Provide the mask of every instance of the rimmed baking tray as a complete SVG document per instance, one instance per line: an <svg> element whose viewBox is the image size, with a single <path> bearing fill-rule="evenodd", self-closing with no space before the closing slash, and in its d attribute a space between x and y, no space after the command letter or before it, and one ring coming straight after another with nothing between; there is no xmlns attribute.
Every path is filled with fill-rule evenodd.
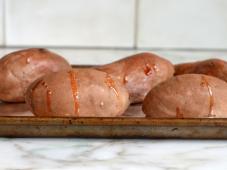
<svg viewBox="0 0 227 170"><path fill-rule="evenodd" d="M25 104L21 103L16 104L0 103L0 136L7 137L86 137L109 138L177 138L200 139L227 139L227 119L210 118L198 119L155 119L145 118L145 117L141 109L141 105L131 105L125 113L123 117L113 118L50 118L42 118L34 117ZM87 65L79 66L73 65L74 68L87 68L93 66Z"/></svg>
<svg viewBox="0 0 227 170"><path fill-rule="evenodd" d="M175 138L220 139L227 139L227 119L219 119L215 118L205 119L155 119L145 118L141 110L141 105L131 105L123 117L113 118L42 118L34 117L25 104L8 104L0 103L0 136L9 137L87 137L110 138Z"/></svg>

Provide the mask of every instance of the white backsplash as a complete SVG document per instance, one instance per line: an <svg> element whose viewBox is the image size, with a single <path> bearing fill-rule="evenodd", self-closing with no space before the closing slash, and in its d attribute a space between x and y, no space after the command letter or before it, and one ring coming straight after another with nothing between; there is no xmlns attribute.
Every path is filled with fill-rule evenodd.
<svg viewBox="0 0 227 170"><path fill-rule="evenodd" d="M65 47L69 46L74 47L97 47L101 48L112 47L116 47L131 48L136 47L140 49L147 48L222 48L227 48L227 0L130 0L0 0L0 45L11 46L56 46ZM3 7L2 2L5 1L5 14L3 15ZM3 38L3 32L5 32L5 38Z"/></svg>
<svg viewBox="0 0 227 170"><path fill-rule="evenodd" d="M36 0L7 0L6 3L6 15L7 19L6 26L6 38L7 36L6 45L19 45L26 46L30 45L65 46L102 46L131 47L133 42L134 0L92 0Z"/></svg>
<svg viewBox="0 0 227 170"><path fill-rule="evenodd" d="M3 27L4 29L3 20L3 12L4 14L3 7L3 0L0 0L0 46L4 44L4 41L3 38L4 40L3 35Z"/></svg>
<svg viewBox="0 0 227 170"><path fill-rule="evenodd" d="M179 48L227 48L227 1L225 0L141 0L139 11L140 11L139 18L139 30L138 47L156 47Z"/></svg>

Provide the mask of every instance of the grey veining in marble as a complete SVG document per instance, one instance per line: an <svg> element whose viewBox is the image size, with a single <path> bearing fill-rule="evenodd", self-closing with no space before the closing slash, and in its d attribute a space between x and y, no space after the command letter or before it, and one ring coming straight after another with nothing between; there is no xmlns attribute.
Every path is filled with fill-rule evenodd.
<svg viewBox="0 0 227 170"><path fill-rule="evenodd" d="M122 140L118 139L114 140L108 139L57 139L52 139L48 138L42 139L33 138L21 139L13 139L1 138L0 141L1 158L0 163L0 169L30 169L34 170L45 169L96 169L109 169L113 170L122 169L132 170L137 169L172 170L176 170L180 169L189 170L205 169L203 170L214 169L227 169L227 142L223 140L214 141L216 140L154 140L149 139L145 140L134 139Z"/></svg>

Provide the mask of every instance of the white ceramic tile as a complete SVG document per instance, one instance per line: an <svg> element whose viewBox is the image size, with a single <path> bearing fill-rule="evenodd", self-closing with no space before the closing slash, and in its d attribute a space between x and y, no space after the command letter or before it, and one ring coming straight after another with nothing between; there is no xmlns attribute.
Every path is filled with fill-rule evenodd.
<svg viewBox="0 0 227 170"><path fill-rule="evenodd" d="M67 46L108 46L117 47L121 46L128 47L132 46L133 42L133 26L134 8L135 0L79 0L7 0L7 9L6 13L7 17L7 40L6 38L7 45L34 45Z"/></svg>
<svg viewBox="0 0 227 170"><path fill-rule="evenodd" d="M186 48L227 48L227 0L140 0L139 11L139 24L138 43L139 47L163 47Z"/></svg>
<svg viewBox="0 0 227 170"><path fill-rule="evenodd" d="M3 21L3 10L4 12L3 7L3 0L0 0L0 46L3 45L3 38L4 40L3 35L3 26L4 28Z"/></svg>

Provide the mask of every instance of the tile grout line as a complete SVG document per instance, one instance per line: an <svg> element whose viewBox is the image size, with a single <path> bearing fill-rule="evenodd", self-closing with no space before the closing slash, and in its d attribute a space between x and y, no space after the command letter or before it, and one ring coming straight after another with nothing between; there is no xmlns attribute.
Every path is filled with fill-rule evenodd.
<svg viewBox="0 0 227 170"><path fill-rule="evenodd" d="M138 42L138 29L139 31L138 26L139 12L139 0L135 0L134 5L134 27L133 42L133 49L137 49L138 47L137 48Z"/></svg>
<svg viewBox="0 0 227 170"><path fill-rule="evenodd" d="M135 49L127 47L112 47L94 46L26 46L10 45L12 46L7 46L8 49L19 48L43 48L58 49L75 50L113 50L134 51L165 51L182 52L186 51L195 52L227 52L227 49L225 48L174 48L156 47L146 47L148 48L143 47L137 48ZM5 46L0 45L0 49L6 48L5 47Z"/></svg>

